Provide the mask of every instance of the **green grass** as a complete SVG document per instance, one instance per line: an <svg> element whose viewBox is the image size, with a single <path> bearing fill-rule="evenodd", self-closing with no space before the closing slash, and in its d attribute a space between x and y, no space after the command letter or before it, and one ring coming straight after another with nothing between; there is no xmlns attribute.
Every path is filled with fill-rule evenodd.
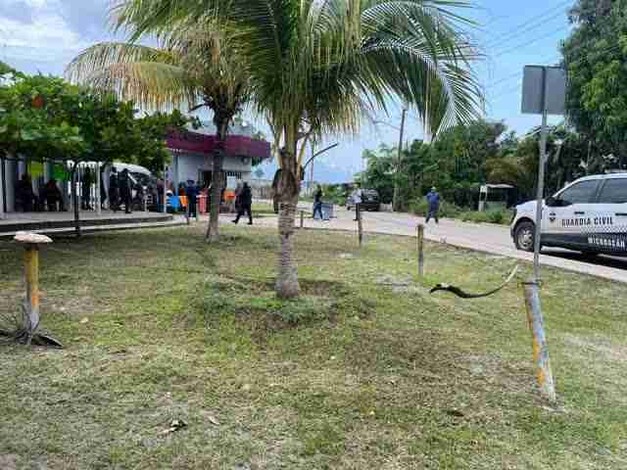
<svg viewBox="0 0 627 470"><path fill-rule="evenodd" d="M296 242L303 296L300 301L280 302L272 293L277 248L275 232L253 227L225 227L223 241L211 248L202 241L203 226L103 234L78 240L60 239L42 252L43 326L64 342L65 350L28 349L17 345L0 345L0 468L102 469L238 469L390 469L447 468L588 469L627 468L627 289L622 285L559 271L546 271L543 303L553 368L563 412L547 410L534 388L530 341L520 289L514 285L487 300L463 301L444 294L429 296L428 286L445 281L477 292L499 283L512 267L512 260L428 244L425 280L415 277L415 240L391 237L367 237L364 249L358 250L354 235L313 231L298 232ZM8 241L0 243L0 312L16 312L21 296L21 251ZM162 433L175 418L187 422L187 427L167 435Z"/></svg>

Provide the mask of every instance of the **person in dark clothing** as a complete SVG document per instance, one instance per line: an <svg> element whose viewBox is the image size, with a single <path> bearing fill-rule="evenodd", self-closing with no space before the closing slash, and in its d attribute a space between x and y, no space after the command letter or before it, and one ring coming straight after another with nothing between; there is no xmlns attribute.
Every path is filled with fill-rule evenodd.
<svg viewBox="0 0 627 470"><path fill-rule="evenodd" d="M197 186L193 180L188 180L186 190L186 194L188 199L189 211L189 217L197 218L197 199L199 190Z"/></svg>
<svg viewBox="0 0 627 470"><path fill-rule="evenodd" d="M249 220L248 225L252 225L253 223L251 207L252 205L252 192L250 187L246 181L243 185L242 190L239 197L240 200L239 209L237 216L233 223L237 224L241 216L247 213Z"/></svg>
<svg viewBox="0 0 627 470"><path fill-rule="evenodd" d="M108 196L110 209L116 212L119 208L120 189L119 182L119 176L115 167L113 167L110 174L109 179L109 192Z"/></svg>
<svg viewBox="0 0 627 470"><path fill-rule="evenodd" d="M85 168L83 175L81 187L81 208L84 210L91 210L92 208L90 203L91 201L91 188L93 181L92 174L90 168Z"/></svg>
<svg viewBox="0 0 627 470"><path fill-rule="evenodd" d="M157 206L156 211L161 212L163 211L164 197L164 183L163 179L158 179L156 185L156 204Z"/></svg>
<svg viewBox="0 0 627 470"><path fill-rule="evenodd" d="M235 212L238 213L240 212L241 204L241 198L240 198L242 190L242 183L238 182L235 190L234 191L235 198L234 202Z"/></svg>
<svg viewBox="0 0 627 470"><path fill-rule="evenodd" d="M433 216L437 225L439 222L439 214L440 200L440 196L435 187L432 187L430 192L428 193L426 197L428 204L428 212L425 223L428 223Z"/></svg>
<svg viewBox="0 0 627 470"><path fill-rule="evenodd" d="M124 169L120 174L119 180L120 194L121 200L125 207L125 213L127 214L131 213L132 193L132 184L130 176L128 170Z"/></svg>
<svg viewBox="0 0 627 470"><path fill-rule="evenodd" d="M104 165L100 171L100 203L101 209L103 209L105 205L105 201L107 200L107 193L105 183L105 178L104 174L105 168Z"/></svg>
<svg viewBox="0 0 627 470"><path fill-rule="evenodd" d="M48 211L55 212L59 210L58 206L61 201L62 197L61 193L54 178L52 178L46 184L44 189Z"/></svg>
<svg viewBox="0 0 627 470"><path fill-rule="evenodd" d="M322 198L323 194L322 189L320 185L318 185L315 193L314 194L314 201L313 214L312 218L316 219L315 218L317 213L319 214L321 220L323 219L322 206Z"/></svg>
<svg viewBox="0 0 627 470"><path fill-rule="evenodd" d="M280 203L278 189L279 182L281 177L282 171L281 169L278 169L275 174L273 179L272 188L273 210L275 214L279 214Z"/></svg>
<svg viewBox="0 0 627 470"><path fill-rule="evenodd" d="M20 202L21 206L23 212L30 212L33 210L33 206L34 194L31 180L30 175L24 173L18 183L16 189L16 199Z"/></svg>

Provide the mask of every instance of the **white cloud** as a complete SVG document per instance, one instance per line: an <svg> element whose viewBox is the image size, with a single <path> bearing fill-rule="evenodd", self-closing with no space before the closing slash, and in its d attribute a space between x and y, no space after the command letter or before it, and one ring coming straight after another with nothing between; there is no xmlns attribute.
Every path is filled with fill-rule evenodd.
<svg viewBox="0 0 627 470"><path fill-rule="evenodd" d="M79 52L91 44L78 28L74 27L64 14L71 7L66 0L0 0L0 54L2 59L10 63L18 62L25 71L31 72L40 70L46 72L58 72L63 69L67 62ZM92 17L89 22L86 18L85 24L95 24ZM91 0L81 0L87 3ZM28 64L25 68L22 64Z"/></svg>

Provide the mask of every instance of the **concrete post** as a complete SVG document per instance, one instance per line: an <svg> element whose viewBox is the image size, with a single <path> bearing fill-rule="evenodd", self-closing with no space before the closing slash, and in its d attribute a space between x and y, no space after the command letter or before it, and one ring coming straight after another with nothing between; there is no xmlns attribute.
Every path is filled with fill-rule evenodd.
<svg viewBox="0 0 627 470"><path fill-rule="evenodd" d="M19 232L15 235L14 240L24 245L25 250L24 259L26 291L25 312L25 328L27 336L27 344L30 344L40 322L39 306L40 302L39 295L39 245L51 243L51 239L44 235L27 232Z"/></svg>

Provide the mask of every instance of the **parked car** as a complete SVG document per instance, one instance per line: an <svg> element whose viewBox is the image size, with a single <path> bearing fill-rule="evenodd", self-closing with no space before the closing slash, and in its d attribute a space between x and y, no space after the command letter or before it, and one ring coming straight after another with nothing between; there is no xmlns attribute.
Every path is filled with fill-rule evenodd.
<svg viewBox="0 0 627 470"><path fill-rule="evenodd" d="M363 189L362 192L362 201L361 206L362 210L369 211L380 211L380 199L378 191L370 189ZM351 194L349 195L346 201L346 206L348 210L352 210L355 208L355 204Z"/></svg>
<svg viewBox="0 0 627 470"><path fill-rule="evenodd" d="M588 254L606 253L616 256L627 256L627 172L584 177L575 181L544 201L541 231L541 246L561 247L578 251ZM517 249L533 252L535 236L536 201L530 201L516 207L516 211L511 227L511 234Z"/></svg>

